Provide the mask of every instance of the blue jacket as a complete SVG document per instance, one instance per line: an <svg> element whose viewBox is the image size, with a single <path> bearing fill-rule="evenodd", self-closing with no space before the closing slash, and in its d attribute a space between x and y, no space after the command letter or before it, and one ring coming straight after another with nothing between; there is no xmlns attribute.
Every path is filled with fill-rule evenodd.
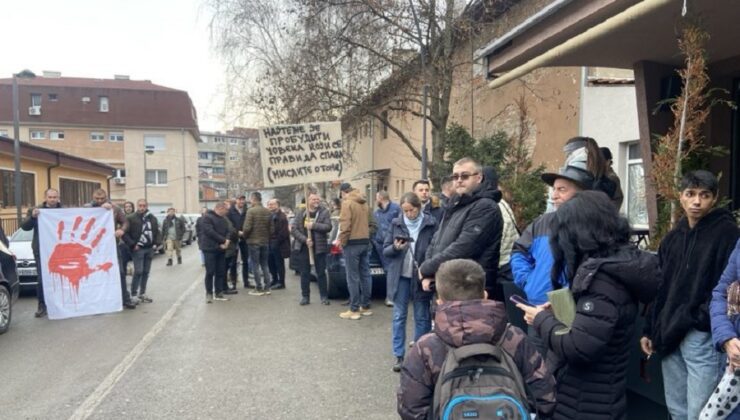
<svg viewBox="0 0 740 420"><path fill-rule="evenodd" d="M730 285L735 281L740 281L740 240L738 240L730 257L727 265L717 285L713 290L710 306L710 311L713 342L718 351L723 351L722 345L728 340L740 337L740 315L730 318L727 314L727 291Z"/></svg>
<svg viewBox="0 0 740 420"><path fill-rule="evenodd" d="M392 220L390 228L385 238L383 248L383 253L387 262L387 295L395 299L404 260L406 254L406 250L396 250L393 245L395 237L409 237L410 234L401 217ZM430 214L424 213L424 217L416 242L415 240L414 257L418 268L424 261L427 249L434 235L437 224L435 220ZM430 300L434 292L426 292L421 289L421 285L417 274L416 268L412 277L411 292L411 300L415 301Z"/></svg>
<svg viewBox="0 0 740 420"><path fill-rule="evenodd" d="M399 204L390 201L388 206L384 209L377 207L373 214L377 224L377 229L374 236L372 238L372 242L380 258L383 265L387 271L387 261L383 254L383 246L386 235L391 228L392 221L397 218L401 217L401 210Z"/></svg>
<svg viewBox="0 0 740 420"><path fill-rule="evenodd" d="M510 262L515 284L524 290L529 301L536 305L542 304L548 301L546 293L552 290L551 273L553 258L549 245L550 225L556 212L542 214L529 225L514 244L512 251ZM560 282L564 287L568 285L565 275L561 273Z"/></svg>

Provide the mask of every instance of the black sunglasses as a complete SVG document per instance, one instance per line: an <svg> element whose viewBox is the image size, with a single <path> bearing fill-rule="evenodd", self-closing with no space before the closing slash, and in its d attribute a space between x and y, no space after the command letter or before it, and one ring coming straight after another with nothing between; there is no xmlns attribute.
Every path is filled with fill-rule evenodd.
<svg viewBox="0 0 740 420"><path fill-rule="evenodd" d="M454 173L449 177L454 181L459 181L457 180L466 181L472 176L478 175L477 171L476 173L464 173L458 174Z"/></svg>

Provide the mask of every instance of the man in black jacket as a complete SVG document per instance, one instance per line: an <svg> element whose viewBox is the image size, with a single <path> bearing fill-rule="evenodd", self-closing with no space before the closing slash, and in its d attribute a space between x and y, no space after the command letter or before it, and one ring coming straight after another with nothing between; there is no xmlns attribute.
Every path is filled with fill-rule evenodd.
<svg viewBox="0 0 740 420"><path fill-rule="evenodd" d="M712 296L712 290L716 286L740 235L740 230L729 212L722 208L713 208L717 201L718 179L710 172L700 170L687 173L681 181L680 202L685 214L674 229L663 238L658 253L662 274L662 282L655 301L649 311L643 337L640 342L643 350L647 355L657 352L663 356L662 367L667 407L673 419L698 419L700 411L721 377L724 366L724 356L713 347L708 309Z"/></svg>
<svg viewBox="0 0 740 420"><path fill-rule="evenodd" d="M309 257L309 246L313 251L314 263L317 279L317 283L322 304L329 305L327 290L326 265L329 248L327 235L332 229L330 212L320 204L322 198L316 193L311 193L308 197L307 208L298 211L293 222L291 234L294 238L293 250L298 251L301 277L301 297L300 305L306 305L310 303L310 277L311 267Z"/></svg>
<svg viewBox="0 0 740 420"><path fill-rule="evenodd" d="M131 294L133 298L137 297L142 302L151 303L153 300L146 295L146 288L155 248L161 246L161 236L157 218L149 212L147 200L142 199L137 200L137 211L127 216L129 227L128 231L124 234L123 239L132 251L132 258L134 265L134 272L131 287Z"/></svg>
<svg viewBox="0 0 740 420"><path fill-rule="evenodd" d="M275 198L267 201L267 208L271 213L274 229L270 238L269 247L268 264L272 279L271 289L285 289L285 258L290 257L290 236L289 223L286 215L280 208L280 201Z"/></svg>
<svg viewBox="0 0 740 420"><path fill-rule="evenodd" d="M242 277L244 288L252 287L249 283L248 277L249 269L249 257L247 244L243 236L242 228L244 224L247 210L246 201L246 196L242 195L236 199L236 202L229 207L227 215L232 224L238 231L239 240L238 243L238 253L241 257L242 265ZM237 262L239 258L235 257L231 265L227 268L231 282L235 285L237 284Z"/></svg>
<svg viewBox="0 0 740 420"><path fill-rule="evenodd" d="M200 226L199 243L200 248L204 254L206 271L205 276L206 303L211 303L214 298L215 292L215 300L229 300L223 297L223 286L225 282L222 280L226 277L225 252L231 242L229 239L231 232L229 222L225 217L228 212L226 204L222 202L218 202L215 206L213 210L208 210L205 215L200 218L201 222Z"/></svg>
<svg viewBox="0 0 740 420"><path fill-rule="evenodd" d="M39 209L54 209L63 207L59 201L59 193L55 188L50 188L45 191L45 199L39 207L28 209L27 216L20 227L25 231L34 230L32 242L32 250L36 264L37 278L37 294L38 306L35 315L38 318L46 316L47 312L44 296L41 263L39 248L38 215L40 214ZM124 304L127 307L134 306L129 302L127 305L125 301Z"/></svg>
<svg viewBox="0 0 740 420"><path fill-rule="evenodd" d="M498 266L503 223L500 211L495 198L500 197L500 193L483 182L483 174L481 164L470 158L463 158L454 163L452 178L455 188L455 193L452 197L430 245L427 250L426 259L419 268L423 290L430 290L434 276L441 263L453 259L472 259L479 263L486 272L486 289L489 296L494 296Z"/></svg>

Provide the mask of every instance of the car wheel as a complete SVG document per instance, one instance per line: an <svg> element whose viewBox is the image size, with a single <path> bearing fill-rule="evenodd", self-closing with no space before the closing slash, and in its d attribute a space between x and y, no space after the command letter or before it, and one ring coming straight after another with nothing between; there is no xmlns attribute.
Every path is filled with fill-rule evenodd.
<svg viewBox="0 0 740 420"><path fill-rule="evenodd" d="M12 302L10 293L8 289L4 286L0 286L0 335L8 331L10 324L12 312Z"/></svg>

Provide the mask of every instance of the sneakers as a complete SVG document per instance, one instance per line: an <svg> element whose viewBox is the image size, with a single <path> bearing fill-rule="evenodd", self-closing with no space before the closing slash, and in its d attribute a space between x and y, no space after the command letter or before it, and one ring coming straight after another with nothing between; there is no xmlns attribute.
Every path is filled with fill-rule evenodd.
<svg viewBox="0 0 740 420"><path fill-rule="evenodd" d="M330 303L329 299L325 298L321 299L321 304L326 305L330 305Z"/></svg>
<svg viewBox="0 0 740 420"><path fill-rule="evenodd" d="M127 309L136 309L136 305L130 301L128 301L123 303L123 307Z"/></svg>
<svg viewBox="0 0 740 420"><path fill-rule="evenodd" d="M263 291L262 291L264 295L271 295L271 289L267 288L269 289L263 289Z"/></svg>
<svg viewBox="0 0 740 420"><path fill-rule="evenodd" d="M349 310L339 314L339 317L343 319L357 320L361 319L361 315L359 311L355 311Z"/></svg>
<svg viewBox="0 0 740 420"><path fill-rule="evenodd" d="M305 297L304 297L300 300L299 305L304 306L310 304L310 302L309 298Z"/></svg>
<svg viewBox="0 0 740 420"><path fill-rule="evenodd" d="M386 299L385 304L388 307L393 307L394 305L394 304L390 299Z"/></svg>
<svg viewBox="0 0 740 420"><path fill-rule="evenodd" d="M223 294L231 295L235 294L238 294L238 290L234 289L226 289L228 290L224 290Z"/></svg>
<svg viewBox="0 0 740 420"><path fill-rule="evenodd" d="M404 358L399 356L400 357L396 357L396 361L392 368L393 372L399 373L401 370Z"/></svg>
<svg viewBox="0 0 740 420"><path fill-rule="evenodd" d="M358 309L362 316L370 316L374 313L369 309L371 308L361 307Z"/></svg>
<svg viewBox="0 0 740 420"><path fill-rule="evenodd" d="M255 296L263 296L265 293L257 289L256 289L248 292L248 295Z"/></svg>
<svg viewBox="0 0 740 420"><path fill-rule="evenodd" d="M208 304L212 303L213 299L213 295L209 293L207 293L206 296L206 303Z"/></svg>
<svg viewBox="0 0 740 420"><path fill-rule="evenodd" d="M151 303L154 301L146 295L145 294L141 294L138 298L141 302L146 303Z"/></svg>
<svg viewBox="0 0 740 420"><path fill-rule="evenodd" d="M39 303L38 308L34 315L37 318L41 318L47 316L47 310L45 305L44 304L40 304Z"/></svg>
<svg viewBox="0 0 740 420"><path fill-rule="evenodd" d="M214 298L215 301L229 301L229 299L224 297L222 293L217 293Z"/></svg>

